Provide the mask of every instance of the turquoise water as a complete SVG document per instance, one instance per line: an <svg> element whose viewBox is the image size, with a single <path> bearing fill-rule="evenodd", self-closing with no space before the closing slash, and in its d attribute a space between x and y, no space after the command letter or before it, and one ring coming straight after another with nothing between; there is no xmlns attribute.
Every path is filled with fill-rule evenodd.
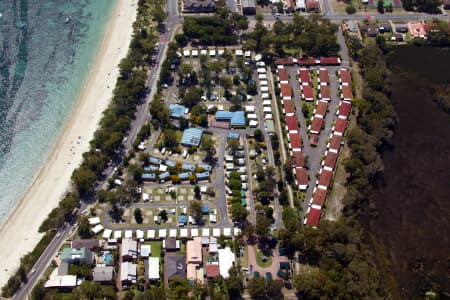
<svg viewBox="0 0 450 300"><path fill-rule="evenodd" d="M108 20L111 15L116 0L0 0L0 176L0 224L5 219L32 181L48 156L71 111L94 59Z"/></svg>

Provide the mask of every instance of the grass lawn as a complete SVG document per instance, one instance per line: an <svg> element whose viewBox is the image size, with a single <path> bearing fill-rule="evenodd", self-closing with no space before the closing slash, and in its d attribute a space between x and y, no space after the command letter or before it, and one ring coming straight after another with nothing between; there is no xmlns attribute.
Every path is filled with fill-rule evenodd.
<svg viewBox="0 0 450 300"><path fill-rule="evenodd" d="M147 242L151 245L151 256L154 257L160 257L162 244L162 241L149 241L151 242Z"/></svg>
<svg viewBox="0 0 450 300"><path fill-rule="evenodd" d="M257 248L256 259L257 263L260 267L265 268L270 267L272 263L272 257L270 256L266 256L267 258L266 262L262 261L262 257L265 255L258 249Z"/></svg>

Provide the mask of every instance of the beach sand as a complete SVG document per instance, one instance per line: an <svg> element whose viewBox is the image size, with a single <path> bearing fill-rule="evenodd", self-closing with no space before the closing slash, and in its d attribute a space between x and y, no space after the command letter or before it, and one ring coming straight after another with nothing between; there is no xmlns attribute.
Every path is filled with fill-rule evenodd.
<svg viewBox="0 0 450 300"><path fill-rule="evenodd" d="M4 285L8 279L19 266L20 258L34 248L42 236L37 230L48 214L58 203L61 197L69 187L71 175L75 167L79 165L82 159L82 154L89 150L89 142L92 138L104 111L110 102L118 74L118 65L121 59L126 56L132 36L132 25L137 15L137 0L119 0L107 25L101 45L79 98L49 158L24 196L0 229L0 286Z"/></svg>

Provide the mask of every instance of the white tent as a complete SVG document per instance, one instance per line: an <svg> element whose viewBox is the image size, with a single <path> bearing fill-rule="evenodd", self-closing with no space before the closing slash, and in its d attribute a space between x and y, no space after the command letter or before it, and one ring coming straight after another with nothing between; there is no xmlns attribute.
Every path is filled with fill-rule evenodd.
<svg viewBox="0 0 450 300"><path fill-rule="evenodd" d="M155 230L148 230L147 233L147 238L150 239L154 239L155 237Z"/></svg>
<svg viewBox="0 0 450 300"><path fill-rule="evenodd" d="M126 230L124 236L126 238L127 238L131 239L133 235L133 231L131 230Z"/></svg>
<svg viewBox="0 0 450 300"><path fill-rule="evenodd" d="M96 225L93 229L92 227L92 231L95 233L93 234L97 234L101 232L102 230L103 232L104 227L100 224Z"/></svg>
<svg viewBox="0 0 450 300"><path fill-rule="evenodd" d="M143 239L144 237L144 231L142 230L136 230L136 238L139 239Z"/></svg>
<svg viewBox="0 0 450 300"><path fill-rule="evenodd" d="M88 219L89 223L89 225L95 225L100 224L100 218L98 217L93 217Z"/></svg>
<svg viewBox="0 0 450 300"><path fill-rule="evenodd" d="M216 237L220 237L221 233L221 232L220 228L214 228L213 231L213 236Z"/></svg>
<svg viewBox="0 0 450 300"><path fill-rule="evenodd" d="M227 227L228 228L224 228L223 231L224 236L229 237L233 236L232 235L232 231L231 228Z"/></svg>
<svg viewBox="0 0 450 300"><path fill-rule="evenodd" d="M122 231L118 230L116 231L114 231L114 239L120 239L122 236Z"/></svg>
<svg viewBox="0 0 450 300"><path fill-rule="evenodd" d="M188 236L188 230L187 228L184 228L180 229L180 237L183 238L187 238Z"/></svg>
<svg viewBox="0 0 450 300"><path fill-rule="evenodd" d="M103 233L103 234L102 238L104 239L108 239L110 238L112 234L112 230L110 229L105 229Z"/></svg>
<svg viewBox="0 0 450 300"><path fill-rule="evenodd" d="M210 235L210 229L208 228L203 228L202 231L202 236L205 237L209 237Z"/></svg>
<svg viewBox="0 0 450 300"><path fill-rule="evenodd" d="M213 57L216 55L216 50L209 50L209 54L212 58Z"/></svg>
<svg viewBox="0 0 450 300"><path fill-rule="evenodd" d="M165 238L167 235L167 230L165 229L159 229L159 238Z"/></svg>
<svg viewBox="0 0 450 300"><path fill-rule="evenodd" d="M199 232L197 228L192 228L191 231L191 237L195 237L199 236Z"/></svg>
<svg viewBox="0 0 450 300"><path fill-rule="evenodd" d="M169 232L169 237L174 238L178 237L177 236L177 229L170 229Z"/></svg>
<svg viewBox="0 0 450 300"><path fill-rule="evenodd" d="M189 57L190 55L190 50L184 50L183 53L184 57Z"/></svg>

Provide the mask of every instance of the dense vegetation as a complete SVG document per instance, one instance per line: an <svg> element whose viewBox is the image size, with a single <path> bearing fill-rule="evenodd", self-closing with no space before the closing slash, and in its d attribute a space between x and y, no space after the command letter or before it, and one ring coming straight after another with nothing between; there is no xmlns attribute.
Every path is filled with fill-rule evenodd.
<svg viewBox="0 0 450 300"><path fill-rule="evenodd" d="M184 37L180 36L178 42L183 41L180 46L184 46L187 41L191 41L195 44L206 45L230 45L237 44L238 40L238 36L234 34L240 30L246 30L248 26L248 21L246 17L236 13L230 13L223 1L219 1L216 3L217 11L213 16L191 17L184 17L183 26Z"/></svg>
<svg viewBox="0 0 450 300"><path fill-rule="evenodd" d="M83 154L83 163L72 173L73 190L63 197L58 206L48 216L39 229L40 232L47 232L59 228L73 217L72 212L78 205L80 198L85 199L93 195L95 183L102 178L104 171L111 160L115 158L122 144L123 139L133 119L137 104L141 102L148 91L145 85L147 77L147 65L152 62L152 56L157 38L151 25L153 20L159 24L166 18L156 11L161 11L163 3L158 0L139 0L138 7L138 15L136 21L133 25L133 36L127 57L122 60L119 66L120 74L113 94L113 98L103 117L92 141L90 151ZM19 287L22 281L25 281L27 276L33 265L50 241L54 234L47 233L33 251L21 259L21 265L16 273L2 289L2 296L11 296Z"/></svg>
<svg viewBox="0 0 450 300"><path fill-rule="evenodd" d="M263 55L263 57L280 57L296 55L325 56L333 56L338 54L339 46L336 37L338 26L321 17L320 15L312 15L306 18L295 13L292 22L287 23L277 20L274 24L272 30L267 29L260 14L256 16L257 22L254 30L248 33L246 41L243 46L245 49L252 50Z"/></svg>
<svg viewBox="0 0 450 300"><path fill-rule="evenodd" d="M441 13L440 6L442 5L442 1L440 0L402 0L402 5L405 10L409 11L413 11L431 13Z"/></svg>

